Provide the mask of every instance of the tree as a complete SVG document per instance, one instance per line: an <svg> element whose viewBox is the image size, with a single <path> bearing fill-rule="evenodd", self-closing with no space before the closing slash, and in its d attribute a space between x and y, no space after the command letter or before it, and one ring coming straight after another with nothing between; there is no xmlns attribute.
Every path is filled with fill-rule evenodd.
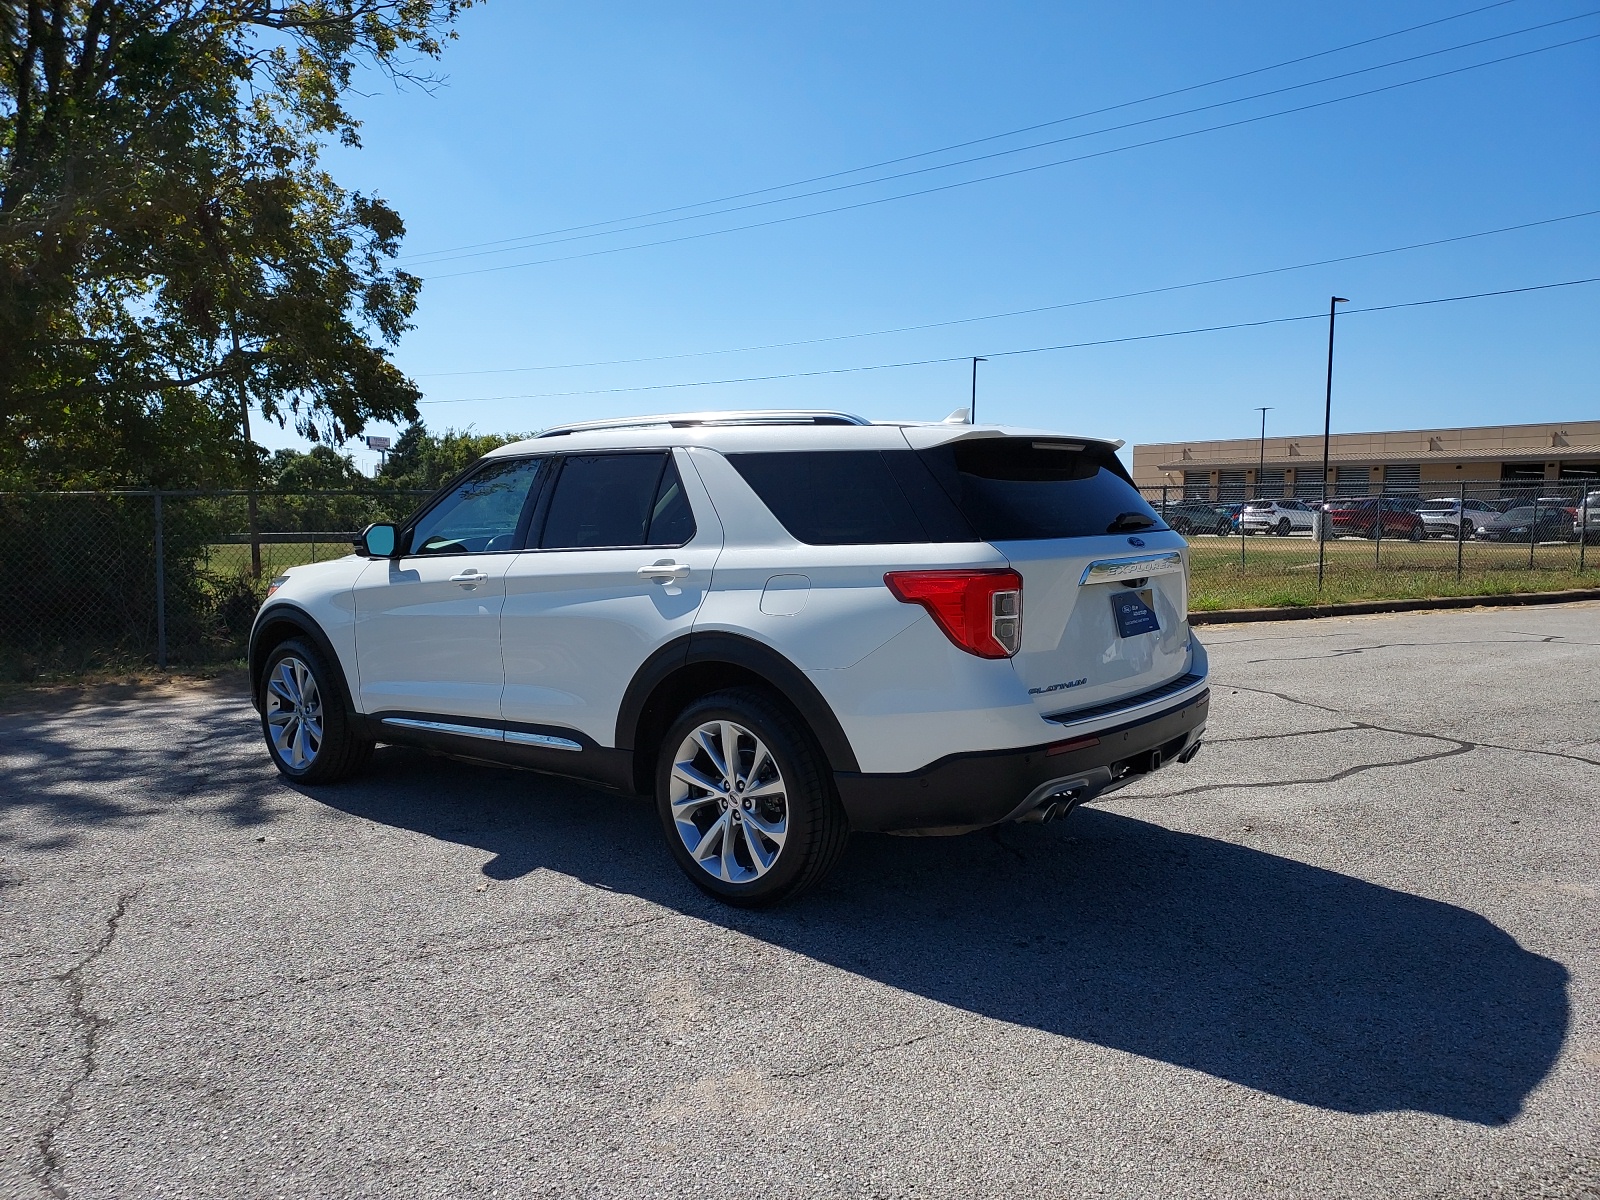
<svg viewBox="0 0 1600 1200"><path fill-rule="evenodd" d="M531 435L525 434L499 434L477 435L468 430L462 431L447 429L443 435L431 435L420 421L408 427L396 441L379 473L379 479L397 488L435 490L489 451Z"/></svg>
<svg viewBox="0 0 1600 1200"><path fill-rule="evenodd" d="M264 477L273 489L283 492L343 491L370 488L371 482L360 470L351 458L326 445L316 445L308 453L286 448L275 451L267 462Z"/></svg>
<svg viewBox="0 0 1600 1200"><path fill-rule="evenodd" d="M409 326L421 281L391 265L405 230L399 215L378 197L342 189L318 163L328 139L358 146L358 123L343 104L356 70L367 66L400 81L430 82L417 64L438 56L467 0L0 0L0 475L72 484L254 482L261 464L248 432L248 404L314 440L341 442L372 420L415 420L418 389L391 361L389 350Z"/></svg>

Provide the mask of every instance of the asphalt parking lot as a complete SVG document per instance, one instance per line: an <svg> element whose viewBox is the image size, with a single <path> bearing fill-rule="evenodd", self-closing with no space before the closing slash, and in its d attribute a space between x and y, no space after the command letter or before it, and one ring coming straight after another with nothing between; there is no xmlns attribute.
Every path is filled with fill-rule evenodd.
<svg viewBox="0 0 1600 1200"><path fill-rule="evenodd" d="M945 839L858 837L821 890L775 913L736 913L700 897L669 862L645 803L512 772L386 749L361 783L300 792L280 782L260 748L248 701L203 691L0 716L1 1194L75 1197L479 1196L1600 1197L1600 604L1211 627L1215 690L1206 751L1063 822Z"/></svg>

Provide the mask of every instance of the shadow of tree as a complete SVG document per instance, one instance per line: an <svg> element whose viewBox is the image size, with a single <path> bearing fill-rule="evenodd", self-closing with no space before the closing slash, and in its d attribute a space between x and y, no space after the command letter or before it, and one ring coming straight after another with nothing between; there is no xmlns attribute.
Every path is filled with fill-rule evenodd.
<svg viewBox="0 0 1600 1200"><path fill-rule="evenodd" d="M281 797L276 774L262 756L254 713L245 705L228 701L207 705L152 699L41 714L9 714L0 718L0 814L27 812L38 818L43 828L0 834L0 841L24 836L26 848L36 851L71 847L89 829L126 827L170 813L174 802L191 810L213 812L241 826L259 825L273 818L273 794Z"/></svg>
<svg viewBox="0 0 1600 1200"><path fill-rule="evenodd" d="M1509 1122L1558 1057L1568 1025L1567 972L1473 912L1227 842L1174 831L1098 809L1081 809L1066 824L945 839L856 838L839 871L819 890L790 907L755 913L724 908L683 881L663 849L649 804L533 776L384 748L363 781L309 793L333 809L488 852L483 874L506 881L542 868L651 901L888 985L976 1014L1165 1061L1308 1105L1350 1113L1415 1110L1487 1125Z"/></svg>

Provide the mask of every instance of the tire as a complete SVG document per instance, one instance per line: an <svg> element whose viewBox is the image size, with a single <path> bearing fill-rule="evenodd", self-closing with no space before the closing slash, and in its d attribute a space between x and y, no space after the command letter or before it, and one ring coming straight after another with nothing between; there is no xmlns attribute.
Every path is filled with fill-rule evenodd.
<svg viewBox="0 0 1600 1200"><path fill-rule="evenodd" d="M1291 530L1291 521L1286 517L1282 517L1279 521L1276 528L1276 532L1279 537L1289 537Z"/></svg>
<svg viewBox="0 0 1600 1200"><path fill-rule="evenodd" d="M1419 543L1424 540L1424 531L1420 525L1415 525L1410 528L1407 536L1409 541L1413 543Z"/></svg>
<svg viewBox="0 0 1600 1200"><path fill-rule="evenodd" d="M297 783L311 785L337 782L361 771L369 761L374 743L356 736L334 680L333 669L311 643L297 637L279 644L268 656L260 684L259 701L261 730L273 763L285 777Z"/></svg>
<svg viewBox="0 0 1600 1200"><path fill-rule="evenodd" d="M1460 534L1461 540L1474 540L1477 535L1477 529L1474 523L1470 520L1466 520L1461 524Z"/></svg>
<svg viewBox="0 0 1600 1200"><path fill-rule="evenodd" d="M711 896L737 907L765 907L793 898L822 879L837 861L850 831L824 755L804 723L769 692L743 687L716 692L693 703L674 721L662 741L656 768L656 804L669 852L693 884ZM719 763L728 757L730 731L742 765L734 769L732 787Z"/></svg>

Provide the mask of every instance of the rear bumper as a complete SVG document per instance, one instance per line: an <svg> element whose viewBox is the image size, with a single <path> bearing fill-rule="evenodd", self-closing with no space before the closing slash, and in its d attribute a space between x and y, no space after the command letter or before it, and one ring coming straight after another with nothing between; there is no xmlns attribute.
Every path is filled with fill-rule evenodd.
<svg viewBox="0 0 1600 1200"><path fill-rule="evenodd" d="M1160 713L1089 735L1027 748L951 755L915 772L900 774L835 773L835 781L853 830L864 831L955 830L980 827L1018 818L1051 797L1069 795L1074 803L1094 798L1197 748L1209 710L1209 689Z"/></svg>

